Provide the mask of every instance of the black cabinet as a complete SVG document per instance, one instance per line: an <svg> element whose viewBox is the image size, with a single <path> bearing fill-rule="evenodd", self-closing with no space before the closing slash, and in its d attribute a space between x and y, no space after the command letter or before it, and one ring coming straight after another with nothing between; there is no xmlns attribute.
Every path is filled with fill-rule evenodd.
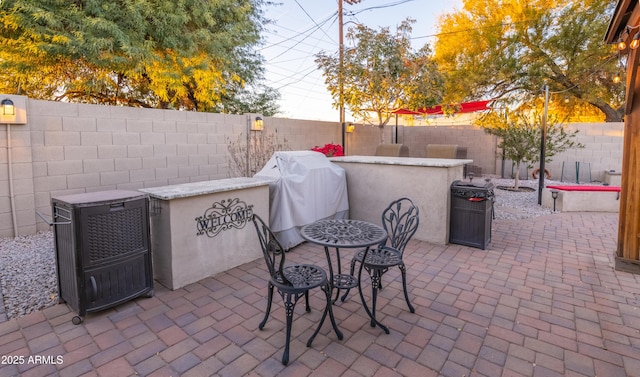
<svg viewBox="0 0 640 377"><path fill-rule="evenodd" d="M493 212L494 194L494 185L490 181L483 184L476 184L469 182L458 181L453 182L451 186L451 204L449 238L449 242L478 248L485 249L491 240L491 229Z"/></svg>
<svg viewBox="0 0 640 377"><path fill-rule="evenodd" d="M60 298L79 314L72 321L77 324L81 322L86 313L105 309L125 302L142 295L151 296L153 292L153 277L150 244L149 217L149 200L147 195L135 191L117 190L64 196L52 198L52 211L53 217L58 280Z"/></svg>

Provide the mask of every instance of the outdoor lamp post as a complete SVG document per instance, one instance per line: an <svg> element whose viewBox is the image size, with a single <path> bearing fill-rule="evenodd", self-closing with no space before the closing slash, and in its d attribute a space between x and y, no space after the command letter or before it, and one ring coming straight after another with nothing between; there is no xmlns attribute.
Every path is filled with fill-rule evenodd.
<svg viewBox="0 0 640 377"><path fill-rule="evenodd" d="M544 187L545 171L546 140L547 126L548 111L549 93L549 88L547 84L545 84L544 89L545 93L543 117L542 121L541 130L540 157L539 176L538 199L538 204L541 205L542 201L542 191Z"/></svg>
<svg viewBox="0 0 640 377"><path fill-rule="evenodd" d="M246 165L245 172L245 176L250 177L252 173L255 174L255 171L252 171L251 166L251 158L252 154L256 151L251 149L253 146L255 150L257 136L255 135L261 133L264 129L264 122L262 116L257 114L246 114L246 131L247 135L246 140L246 154L245 158Z"/></svg>
<svg viewBox="0 0 640 377"><path fill-rule="evenodd" d="M558 190L552 188L551 193L553 201L553 211L556 212L556 200L558 197Z"/></svg>

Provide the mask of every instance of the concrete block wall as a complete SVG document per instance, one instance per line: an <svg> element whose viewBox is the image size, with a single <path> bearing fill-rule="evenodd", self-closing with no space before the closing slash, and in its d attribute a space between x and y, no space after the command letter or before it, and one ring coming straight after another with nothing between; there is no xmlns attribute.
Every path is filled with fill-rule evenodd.
<svg viewBox="0 0 640 377"><path fill-rule="evenodd" d="M588 180L590 166L591 181L604 182L604 172L612 170L620 172L622 168L622 163L624 123L579 123L566 125L568 130L578 130L577 141L583 144L586 148L570 150L553 157L553 161L545 166L552 175L553 180L576 181L576 162L579 162L579 180L583 182ZM563 162L564 164L564 175L563 172Z"/></svg>
<svg viewBox="0 0 640 377"><path fill-rule="evenodd" d="M482 170L483 174L496 174L496 150L498 141L496 137L485 133L482 129L471 125L465 126L438 126L416 127L400 127L398 135L399 142L409 145L410 155L414 157L425 157L426 153L426 146L429 144L452 144L467 148L467 158L474 160L473 165L479 166Z"/></svg>
<svg viewBox="0 0 640 377"><path fill-rule="evenodd" d="M228 178L228 153L227 140L236 140L239 134L247 132L247 116L218 114L66 103L36 100L27 100L28 121L27 125L0 125L0 237L11 237L49 229L49 225L35 214L37 210L50 219L51 213L51 197L80 193L116 189L132 189ZM340 130L337 123L293 120L265 117L265 133L277 132L280 139L286 138L292 149L310 149L314 146L334 142L340 143ZM9 153L11 157L12 185L9 184ZM13 197L9 194L13 186Z"/></svg>
<svg viewBox="0 0 640 377"><path fill-rule="evenodd" d="M247 133L247 115L232 115L66 103L27 99L28 124L24 125L0 125L0 237L11 237L49 229L49 225L36 215L36 211L51 217L50 197L78 193L116 189L132 189L228 178L228 140L235 141L241 133ZM424 157L427 144L457 144L468 149L468 157L487 174L500 174L495 138L472 126L405 127L398 126L397 141L408 145L410 157ZM623 123L568 125L580 131L580 141L587 147L583 150L570 151L558 156L547 166L555 177L559 176L562 164L570 165L577 161L590 162L593 180L603 180L604 170L621 170ZM265 133L277 132L278 140L286 139L292 150L306 150L329 143L341 144L342 140L340 123L264 117ZM346 154L351 155L374 155L380 140L380 128L356 124L354 132L345 135ZM385 142L390 143L396 141L396 129L394 125L384 127ZM9 185L10 170L13 178Z"/></svg>
<svg viewBox="0 0 640 377"><path fill-rule="evenodd" d="M605 172L612 170L621 173L622 163L624 123L618 123L575 123L565 125L568 131L578 131L575 141L583 144L585 148L568 150L553 157L551 162L545 163L545 168L551 175L551 180L569 182L605 182ZM520 172L520 179L532 179L533 170L540 165L536 164L533 168L521 167ZM505 161L505 177L510 176L512 169L512 161Z"/></svg>
<svg viewBox="0 0 640 377"><path fill-rule="evenodd" d="M380 143L381 133L379 128L367 125L357 124L355 125L354 133L349 133L345 135L345 154L350 155L363 155L370 156L374 155L377 147ZM393 127L386 126L383 130L385 137L385 143L392 143L394 139L392 139L392 133ZM337 140L338 145L341 140Z"/></svg>
<svg viewBox="0 0 640 377"><path fill-rule="evenodd" d="M427 144L456 144L467 149L467 157L474 160L473 164L481 167L484 174L496 174L496 154L497 138L487 134L481 129L470 125L462 126L439 126L417 127L400 125L397 131L397 142L408 146L410 157L425 157ZM374 155L377 146L380 142L380 128L362 125L356 125L355 132L346 135L347 155ZM387 125L383 130L385 143L390 143L396 141L396 125Z"/></svg>
<svg viewBox="0 0 640 377"><path fill-rule="evenodd" d="M19 125L0 125L0 169L0 237L12 236L16 233L21 234L31 234L36 232L34 204L35 192L34 186L31 141L32 136L25 126ZM8 180L11 175L12 181ZM15 207L15 211L10 210Z"/></svg>
<svg viewBox="0 0 640 377"><path fill-rule="evenodd" d="M576 167L576 162L579 162L579 180L583 182L589 179L593 181L604 181L604 172L610 170L621 171L622 163L622 151L624 127L624 123L576 123L565 125L569 131L578 130L576 141L586 146L581 149L572 149L554 156L551 162L546 164L546 169L549 170L554 180L560 180L564 173L563 179L575 181ZM502 159L497 148L499 141L495 136L489 135L477 126L459 126L398 127L398 141L409 146L409 152L411 157L424 157L427 144L455 144L468 149L467 157L474 160L473 164L481 167L483 174L491 174L502 175ZM522 168L521 178L531 178L532 169ZM511 161L505 161L505 178L511 174Z"/></svg>

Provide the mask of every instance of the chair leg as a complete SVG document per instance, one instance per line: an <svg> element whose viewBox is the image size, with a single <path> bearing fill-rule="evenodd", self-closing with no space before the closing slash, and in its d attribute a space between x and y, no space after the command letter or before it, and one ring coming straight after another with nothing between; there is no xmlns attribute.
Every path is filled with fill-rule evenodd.
<svg viewBox="0 0 640 377"><path fill-rule="evenodd" d="M331 288L328 282L322 289L325 294L327 302L321 319L314 333L309 339L307 343L307 347L311 347L313 341L319 332L328 313L334 330L339 340L343 340L343 334L338 328L332 311Z"/></svg>
<svg viewBox="0 0 640 377"><path fill-rule="evenodd" d="M354 275L356 260L354 257L351 261L350 266L350 275Z"/></svg>
<svg viewBox="0 0 640 377"><path fill-rule="evenodd" d="M309 302L309 291L306 291L304 294L305 296L306 312L310 312L311 310L311 308Z"/></svg>
<svg viewBox="0 0 640 377"><path fill-rule="evenodd" d="M402 278L403 288L405 299L411 313L415 313L415 309L410 302L408 295L406 280L406 268L404 264L400 264L399 267L401 272Z"/></svg>
<svg viewBox="0 0 640 377"><path fill-rule="evenodd" d="M332 324L332 326L339 340L343 340L343 335L341 331L338 329L333 312L332 307L331 296L330 298L331 292L331 288L329 284L327 284L324 289L326 293L328 300L327 305L327 309L326 309L329 313L330 320Z"/></svg>
<svg viewBox="0 0 640 377"><path fill-rule="evenodd" d="M259 328L261 331L264 327L266 323L270 313L272 303L274 287L271 283L269 283L268 288L268 300L264 318L260 324L259 323Z"/></svg>
<svg viewBox="0 0 640 377"><path fill-rule="evenodd" d="M336 295L334 299L332 299L332 303L333 303L337 302L340 297L340 288L334 287L335 291L336 291ZM345 294L346 296L346 291ZM344 298L344 295L343 296Z"/></svg>
<svg viewBox="0 0 640 377"><path fill-rule="evenodd" d="M291 336L292 325L294 308L296 303L292 300L292 294L284 294L285 301L286 321L286 331L285 348L282 359L282 364L287 365L289 361L290 340Z"/></svg>
<svg viewBox="0 0 640 377"><path fill-rule="evenodd" d="M380 285L381 275L380 270L376 269L370 274L371 278L372 292L372 307L371 309L373 318L375 318L376 313L377 297L377 291ZM372 318L370 323L371 327L375 327L377 325Z"/></svg>

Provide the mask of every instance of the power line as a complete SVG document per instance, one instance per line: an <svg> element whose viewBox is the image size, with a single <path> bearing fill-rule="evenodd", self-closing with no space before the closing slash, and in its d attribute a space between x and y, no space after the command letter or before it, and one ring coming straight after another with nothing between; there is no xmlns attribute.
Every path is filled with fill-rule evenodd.
<svg viewBox="0 0 640 377"><path fill-rule="evenodd" d="M365 8L356 12L352 12L354 16L355 15L366 11L381 9L389 8L408 3L415 1L416 0L401 0L394 3L391 3L383 5L376 6Z"/></svg>
<svg viewBox="0 0 640 377"><path fill-rule="evenodd" d="M308 17L325 35L331 39L331 37L322 29L320 29L320 26L315 20L306 10L298 1L299 0L295 0L296 3L300 8ZM337 14L337 11L336 12Z"/></svg>
<svg viewBox="0 0 640 377"><path fill-rule="evenodd" d="M467 33L471 31L475 31L480 30L497 28L507 26L514 26L523 23L528 23L534 20L524 20L522 21L513 22L505 23L501 23L487 26L472 28L462 29L453 31L445 32L438 33L424 36L420 36L411 38L409 39L419 39L437 37L456 34L463 33Z"/></svg>
<svg viewBox="0 0 640 377"><path fill-rule="evenodd" d="M280 41L263 47L257 50L259 51L263 51L267 49L279 46L285 42L294 41L296 42L296 45L301 43L307 38L318 30L322 30L322 26L336 17L336 14L334 14L322 21L319 26L316 22L315 26L305 30L301 32L296 32L297 34L290 37L284 39ZM274 32L269 32L270 34L275 35L280 35ZM294 31L293 30L282 27L282 28L290 31ZM297 40L297 38L302 38L302 40Z"/></svg>
<svg viewBox="0 0 640 377"><path fill-rule="evenodd" d="M276 80L272 83L278 85L274 87L278 90L286 88L290 90L300 90L311 95L313 93L327 95L328 92L315 64L313 66L305 65L305 59L314 56L314 47L318 47L320 43L330 41L336 46L335 38L330 38L327 27L334 25L336 20L337 12L335 12L321 21L316 22L311 12L307 11L298 0L295 0L296 4L304 13L306 17L312 20L313 26L307 28L301 32L297 32L289 37L275 43L265 46L262 50L277 48L284 48L277 56L269 57L271 68L269 69L270 77L276 77ZM283 74L277 71L278 67L274 64L275 60L290 52L297 52L306 54L297 48L303 45L312 50L306 56L298 59L286 59L288 60L300 61L302 69L298 69L293 71L290 69ZM389 4L378 6L365 8L357 12L359 14L365 11L377 10L397 6L403 4L414 2L416 0L401 0ZM309 38L314 38L316 42L313 46L308 43ZM313 36L318 32L321 32L323 36L319 38ZM324 91L320 92L312 89L316 87ZM357 13L351 12L354 16ZM309 80L312 76L314 80Z"/></svg>
<svg viewBox="0 0 640 377"><path fill-rule="evenodd" d="M314 27L306 29L303 33L299 33L278 43L271 46L284 44L282 43L293 41L294 43L288 46L281 52L268 60L271 62L289 52L296 51L295 47L301 44L311 47L312 51L317 49L319 44L323 42L327 39L331 39L323 28L328 22L336 19L337 12L333 13L320 22L316 22L306 9L296 0L296 4L313 23ZM315 64L311 66L304 66L305 61L310 57L313 56L306 51L300 52L308 54L297 59L288 60L300 60L300 66L293 74L289 69L286 75L279 74L271 70L271 73L281 77L281 79L274 81L272 84L284 83L274 88L277 90L287 87L292 88L294 84L298 84L317 71ZM312 45L305 42L318 31L321 31L324 36L323 38L318 38L314 37L316 43ZM320 94L327 94L325 92Z"/></svg>

